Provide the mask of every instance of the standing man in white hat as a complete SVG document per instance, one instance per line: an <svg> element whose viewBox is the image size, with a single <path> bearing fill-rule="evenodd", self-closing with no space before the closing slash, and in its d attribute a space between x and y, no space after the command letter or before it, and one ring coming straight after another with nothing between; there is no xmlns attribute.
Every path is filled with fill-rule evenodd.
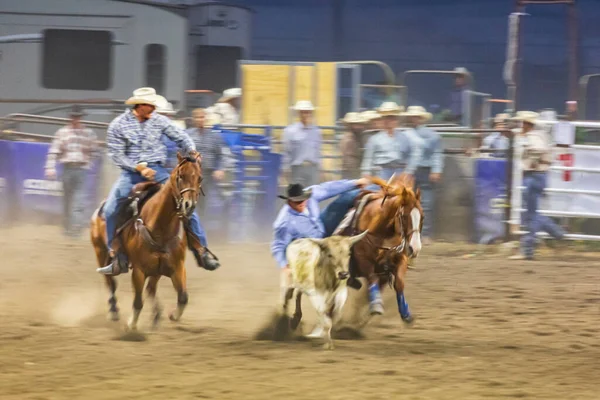
<svg viewBox="0 0 600 400"><path fill-rule="evenodd" d="M117 275L128 271L128 261L126 255L119 251L115 251L112 244L116 233L116 219L119 202L128 196L133 186L146 180L164 183L169 179L169 173L166 167L167 150L161 138L164 134L176 143L188 157L199 157L192 140L184 131L173 125L169 119L154 112L157 105L157 95L153 88L146 87L135 90L132 97L127 100L125 104L134 106L112 121L108 128L107 135L108 154L117 166L121 168L121 174L111 189L104 206L107 234L107 244L110 250L111 262L106 267L98 268L97 272L106 275ZM195 212L190 218L189 229L192 240L188 241L188 245L200 266L208 270L214 270L219 267L219 262L206 250L206 237Z"/></svg>
<svg viewBox="0 0 600 400"><path fill-rule="evenodd" d="M305 187L315 185L319 183L319 175L321 164L322 131L313 124L313 116L315 108L310 101L302 100L297 102L293 108L298 114L300 121L289 126L283 131L283 143L284 159L283 164L285 169L289 170L291 182L301 184Z"/></svg>
<svg viewBox="0 0 600 400"><path fill-rule="evenodd" d="M421 155L422 149L417 136L413 133L397 130L398 122L403 109L394 102L384 102L377 110L378 114L382 116L383 129L368 140L364 154L361 169L363 175L375 175L385 180L389 179L394 174L405 173L409 175L414 175Z"/></svg>
<svg viewBox="0 0 600 400"><path fill-rule="evenodd" d="M545 231L557 240L564 239L565 232L547 216L538 213L539 201L547 184L547 172L552 162L553 156L547 133L537 126L539 114L529 111L519 111L513 120L522 122L523 148L521 158L524 190L523 195L525 212L524 213L524 221L528 231L521 239L521 254L509 258L517 260L533 260L536 241L536 234L540 231Z"/></svg>
<svg viewBox="0 0 600 400"><path fill-rule="evenodd" d="M221 123L226 126L231 125L235 125L239 124L239 102L242 95L242 88L232 88L224 91L222 96L217 102L214 106L217 113L221 115Z"/></svg>
<svg viewBox="0 0 600 400"><path fill-rule="evenodd" d="M424 107L418 106L410 106L402 115L406 118L406 122L410 128L406 132L407 134L414 133L421 139L422 151L415 174L415 186L421 189L421 202L425 215L429 215L429 218L425 218L422 234L424 242L431 242L431 237L433 233L433 215L435 200L435 185L440 181L444 163L443 156L443 147L441 137L437 132L424 125L432 118L432 114L426 111Z"/></svg>
<svg viewBox="0 0 600 400"><path fill-rule="evenodd" d="M93 131L82 124L81 119L85 115L82 106L74 105L70 113L71 121L68 125L59 129L56 133L49 150L45 167L45 174L48 179L57 179L57 164L62 165L63 201L63 222L64 234L75 238L79 236L85 219L84 212L86 207L85 190L85 182L93 159L98 155L98 147L96 143L96 136Z"/></svg>
<svg viewBox="0 0 600 400"><path fill-rule="evenodd" d="M364 143L363 133L365 124L365 120L360 113L352 112L347 113L342 121L346 127L347 131L344 134L340 142L342 162L342 179L355 179L360 176L360 166L362 158Z"/></svg>

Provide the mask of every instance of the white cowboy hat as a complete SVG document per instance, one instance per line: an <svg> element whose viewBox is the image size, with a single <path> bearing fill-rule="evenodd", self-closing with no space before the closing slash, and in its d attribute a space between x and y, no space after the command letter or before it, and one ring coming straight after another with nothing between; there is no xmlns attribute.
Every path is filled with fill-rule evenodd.
<svg viewBox="0 0 600 400"><path fill-rule="evenodd" d="M537 121L539 118L539 114L535 112L529 111L521 111L517 112L516 116L512 118L512 120L526 122L535 125Z"/></svg>
<svg viewBox="0 0 600 400"><path fill-rule="evenodd" d="M349 124L361 124L367 122L367 120L363 117L361 113L355 112L348 112L341 121L342 123Z"/></svg>
<svg viewBox="0 0 600 400"><path fill-rule="evenodd" d="M402 113L401 116L406 117L420 117L425 120L429 121L432 117L431 113L427 112L425 108L421 106L409 106L406 112Z"/></svg>
<svg viewBox="0 0 600 400"><path fill-rule="evenodd" d="M177 110L174 110L172 103L168 102L168 100L164 97L160 95L157 95L156 104L156 112L160 114L167 115L173 115L177 114Z"/></svg>
<svg viewBox="0 0 600 400"><path fill-rule="evenodd" d="M462 75L464 75L468 74L468 70L466 68L462 67L457 67L454 69L454 73Z"/></svg>
<svg viewBox="0 0 600 400"><path fill-rule="evenodd" d="M157 95L155 89L148 87L143 87L133 91L133 96L126 100L125 104L128 105L146 104L151 105L156 107L157 99Z"/></svg>
<svg viewBox="0 0 600 400"><path fill-rule="evenodd" d="M380 107L376 109L377 113L382 117L391 116L400 116L400 114L404 111L404 107L397 105L397 103L393 102L383 102Z"/></svg>
<svg viewBox="0 0 600 400"><path fill-rule="evenodd" d="M506 113L498 113L494 118L494 123L496 124L503 123L507 120L511 118L510 114Z"/></svg>
<svg viewBox="0 0 600 400"><path fill-rule="evenodd" d="M313 111L316 109L315 108L311 102L307 100L299 100L292 108L293 110L298 111Z"/></svg>
<svg viewBox="0 0 600 400"><path fill-rule="evenodd" d="M362 118L367 121L370 121L381 118L381 116L377 111L373 110L366 110L361 113Z"/></svg>
<svg viewBox="0 0 600 400"><path fill-rule="evenodd" d="M222 97L216 102L225 102L232 99L238 98L242 96L242 89L240 88L231 88L224 91Z"/></svg>

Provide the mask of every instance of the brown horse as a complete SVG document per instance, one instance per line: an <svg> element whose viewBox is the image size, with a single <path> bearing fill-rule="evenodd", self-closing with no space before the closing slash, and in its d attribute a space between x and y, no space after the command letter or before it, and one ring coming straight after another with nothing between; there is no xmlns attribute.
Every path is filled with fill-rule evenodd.
<svg viewBox="0 0 600 400"><path fill-rule="evenodd" d="M383 315L383 304L381 296L381 289L387 283L392 282L397 294L398 309L404 322L411 323L413 319L404 296L405 280L409 259L417 257L421 249L421 239L420 234L423 222L423 212L420 201L420 190L413 191L413 181L404 174L396 178L392 177L388 183L378 178L372 178L373 182L382 187L382 191L371 193L359 216L355 216L356 222L341 234L346 235L351 235L368 230L369 234L366 239L356 244L353 250L353 255L351 263L351 270L354 276L367 279L369 286L369 293L370 311L372 315Z"/></svg>
<svg viewBox="0 0 600 400"><path fill-rule="evenodd" d="M200 159L183 158L178 154L179 163L173 170L168 181L144 205L134 223L132 219L120 229L115 242L120 242L121 249L128 257L132 270L132 283L135 294L133 305L133 313L128 323L129 330L137 329L138 318L143 306L142 293L146 279L148 279L147 294L154 302L153 321L156 326L160 318L162 308L156 296L157 285L161 276L170 277L177 294L177 307L170 315L171 320L178 322L188 302L186 283L186 270L184 264L186 252L187 239L182 225L193 212L201 189L202 176ZM93 215L91 223L91 237L98 263L101 267L107 264L109 259L109 250L106 244L106 225L99 208ZM119 316L115 294L116 290L116 280L111 276L105 276L106 283L110 291L110 310L109 315L112 320L118 320ZM147 187L149 183L138 184Z"/></svg>

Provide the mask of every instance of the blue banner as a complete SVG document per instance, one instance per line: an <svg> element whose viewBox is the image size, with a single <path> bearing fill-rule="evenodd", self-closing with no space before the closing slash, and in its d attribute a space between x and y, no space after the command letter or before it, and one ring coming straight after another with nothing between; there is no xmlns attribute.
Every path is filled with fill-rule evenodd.
<svg viewBox="0 0 600 400"><path fill-rule="evenodd" d="M8 141L0 141L0 226L1 226L7 223L11 214L10 209L12 202L10 198L12 192L14 192L11 178L12 174L10 173L12 149L12 142Z"/></svg>
<svg viewBox="0 0 600 400"><path fill-rule="evenodd" d="M506 160L500 159L478 159L475 163L475 223L476 239L478 243L488 244L503 236L505 231L505 214L507 187L507 164Z"/></svg>
<svg viewBox="0 0 600 400"><path fill-rule="evenodd" d="M61 179L62 171L59 164L57 168L57 179L53 180L45 178L45 165L50 144L44 143L21 142L12 142L12 156L10 160L10 170L15 191L15 200L20 209L21 213L39 212L57 215L62 215L62 205L63 187ZM101 166L101 160L97 159L93 164L85 183L86 203L86 210L92 210L97 204L97 189L99 185Z"/></svg>

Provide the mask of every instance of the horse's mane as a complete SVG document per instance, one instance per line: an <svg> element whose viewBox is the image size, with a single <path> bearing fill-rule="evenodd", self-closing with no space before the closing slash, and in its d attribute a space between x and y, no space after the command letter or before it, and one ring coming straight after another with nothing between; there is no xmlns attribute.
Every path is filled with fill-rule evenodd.
<svg viewBox="0 0 600 400"><path fill-rule="evenodd" d="M393 176L388 181L375 177L370 178L371 182L381 187L380 191L375 193L374 199L382 199L382 202L376 201L377 207L380 207L380 211L374 214L368 224L369 231L374 231L384 223L386 227L390 227L394 222L394 216L397 210L405 204L416 201L416 195L412 188L414 183L413 178L406 174L402 174L397 176Z"/></svg>

